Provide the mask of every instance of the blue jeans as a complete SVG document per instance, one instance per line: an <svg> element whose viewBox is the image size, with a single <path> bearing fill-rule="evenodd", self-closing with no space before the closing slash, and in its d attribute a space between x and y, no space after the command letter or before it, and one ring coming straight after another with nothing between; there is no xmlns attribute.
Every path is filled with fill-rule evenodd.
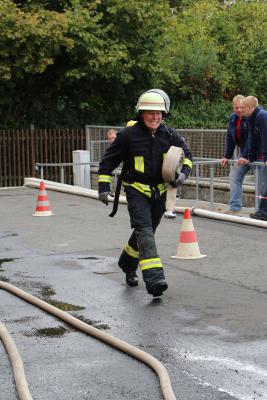
<svg viewBox="0 0 267 400"><path fill-rule="evenodd" d="M259 195L265 198L260 198L259 201L259 206L258 211L263 215L266 217L267 217L267 167L263 166L258 166L259 180ZM256 167L254 165L253 169L255 170Z"/></svg>
<svg viewBox="0 0 267 400"><path fill-rule="evenodd" d="M240 210L242 207L242 186L244 178L248 171L253 170L253 169L254 168L249 165L245 165L239 166L235 164L231 166L231 168L229 177L230 181L230 209L236 211Z"/></svg>

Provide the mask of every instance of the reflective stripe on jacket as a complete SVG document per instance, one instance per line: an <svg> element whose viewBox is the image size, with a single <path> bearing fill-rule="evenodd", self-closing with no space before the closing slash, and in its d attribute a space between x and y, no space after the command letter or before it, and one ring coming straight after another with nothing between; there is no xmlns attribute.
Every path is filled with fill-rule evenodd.
<svg viewBox="0 0 267 400"><path fill-rule="evenodd" d="M153 136L145 125L139 120L134 126L125 128L117 134L116 139L107 150L99 166L99 186L105 187L108 183L108 176L111 180L112 171L123 161L124 165L123 170L123 179L124 185L129 185L135 188L151 198L151 188L157 188L162 195L167 189L162 177L162 165L164 157L171 145L184 148L185 158L181 172L188 176L192 167L192 156L184 140L177 134L176 136L171 133L174 130L167 129L162 123Z"/></svg>

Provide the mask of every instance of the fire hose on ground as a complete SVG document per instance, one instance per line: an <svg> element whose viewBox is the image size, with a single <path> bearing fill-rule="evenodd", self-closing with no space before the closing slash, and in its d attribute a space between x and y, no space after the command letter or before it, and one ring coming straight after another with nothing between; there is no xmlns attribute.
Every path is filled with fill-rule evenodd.
<svg viewBox="0 0 267 400"><path fill-rule="evenodd" d="M164 400L175 400L176 398L173 391L168 373L165 367L157 359L145 352L115 337L87 324L42 300L35 297L10 284L0 281L0 288L6 290L28 302L59 318L79 330L90 335L144 363L154 370L158 376L163 395ZM2 323L0 321L0 337L6 348L10 358L14 373L14 377L17 390L20 400L32 400L24 372L22 361L11 337ZM184 154L182 149L172 146L166 156L163 168L163 176L166 182L172 182L175 178L175 173L180 171L184 158ZM243 217L223 214L192 207L191 210L191 215L197 215L224 221L235 222L267 228L267 222ZM97 191L49 181L45 181L45 184L48 189L94 198L98 198ZM167 201L167 205L177 212L183 212L188 207L175 207L176 193L177 189L168 184ZM40 187L40 179L32 178L25 178L24 186L36 187ZM125 196L120 196L120 203L126 203ZM110 198L111 202L114 199Z"/></svg>
<svg viewBox="0 0 267 400"><path fill-rule="evenodd" d="M0 289L3 289L28 302L53 315L79 330L125 353L149 366L158 376L164 400L176 400L167 370L159 360L147 353L128 343L85 323L65 312L36 297L31 295L15 286L0 280ZM15 345L11 337L3 324L0 321L0 338L4 344L9 355L13 370L14 378L18 395L20 400L32 400L28 387L27 381L24 372L23 364Z"/></svg>
<svg viewBox="0 0 267 400"><path fill-rule="evenodd" d="M195 206L193 207L175 206L174 211L178 213L184 213L185 209L189 208L192 216L193 215L223 221L231 222L253 226L264 228L267 228L267 221L251 219L251 218L226 214L218 212L206 210ZM79 195L95 199L98 199L98 192L95 190L85 188L51 181L44 180L46 188L48 189L70 194ZM30 187L39 188L40 186L41 179L35 178L25 178L24 183L24 187ZM119 201L123 204L127 203L125 196L120 196ZM114 199L111 197L108 199L112 202Z"/></svg>
<svg viewBox="0 0 267 400"><path fill-rule="evenodd" d="M175 400L176 398L173 391L168 373L164 366L155 358L147 353L129 344L85 323L61 310L33 296L10 284L0 281L0 289L4 289L30 303L57 317L81 331L88 334L144 363L156 372L159 378L164 400ZM14 372L14 377L17 390L20 400L32 400L28 387L24 372L23 365L14 343L4 325L0 321L0 337L4 344L9 355ZM233 222L267 228L267 222L243 217L223 214L194 207L174 207L174 211L183 213L186 208L190 208L191 214L219 220ZM97 199L99 194L94 190L74 186L50 181L44 181L47 188L52 190L84 196ZM165 174L169 181L173 179L173 172L181 165L183 158L183 154L179 152L179 163L173 161L177 155L177 149L170 157L170 164L167 164ZM41 180L34 178L25 178L24 186L34 187L39 188ZM171 191L169 200L171 205L175 198L176 189ZM126 203L126 196L120 196L120 203ZM109 201L113 201L112 197Z"/></svg>

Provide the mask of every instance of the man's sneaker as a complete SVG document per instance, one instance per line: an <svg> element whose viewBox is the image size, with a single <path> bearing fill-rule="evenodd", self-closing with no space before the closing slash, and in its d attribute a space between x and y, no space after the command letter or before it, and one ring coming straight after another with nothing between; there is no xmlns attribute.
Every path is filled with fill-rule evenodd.
<svg viewBox="0 0 267 400"><path fill-rule="evenodd" d="M127 285L133 287L133 286L137 286L138 284L138 278L135 271L131 271L126 273L126 281Z"/></svg>
<svg viewBox="0 0 267 400"><path fill-rule="evenodd" d="M260 220L267 221L267 217L264 215L259 211L257 211L257 212L249 214L250 218Z"/></svg>
<svg viewBox="0 0 267 400"><path fill-rule="evenodd" d="M150 288L150 294L154 295L153 296L153 297L157 297L161 296L164 291L167 290L168 286L165 280L163 279L154 283Z"/></svg>
<svg viewBox="0 0 267 400"><path fill-rule="evenodd" d="M164 213L164 217L170 219L174 219L176 218L176 214L172 211L167 211Z"/></svg>

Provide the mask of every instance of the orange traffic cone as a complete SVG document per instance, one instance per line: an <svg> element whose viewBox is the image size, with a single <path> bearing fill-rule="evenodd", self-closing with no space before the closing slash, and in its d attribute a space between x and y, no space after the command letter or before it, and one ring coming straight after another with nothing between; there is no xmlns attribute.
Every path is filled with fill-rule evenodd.
<svg viewBox="0 0 267 400"><path fill-rule="evenodd" d="M49 202L46 190L45 185L43 181L41 181L40 184L39 192L37 202L36 210L33 216L50 216L54 215L52 212Z"/></svg>
<svg viewBox="0 0 267 400"><path fill-rule="evenodd" d="M171 258L186 259L196 259L206 257L206 255L201 254L199 248L196 235L191 218L190 209L186 208L184 212L183 220L180 234L180 238L178 246L177 254L175 256L171 256Z"/></svg>

